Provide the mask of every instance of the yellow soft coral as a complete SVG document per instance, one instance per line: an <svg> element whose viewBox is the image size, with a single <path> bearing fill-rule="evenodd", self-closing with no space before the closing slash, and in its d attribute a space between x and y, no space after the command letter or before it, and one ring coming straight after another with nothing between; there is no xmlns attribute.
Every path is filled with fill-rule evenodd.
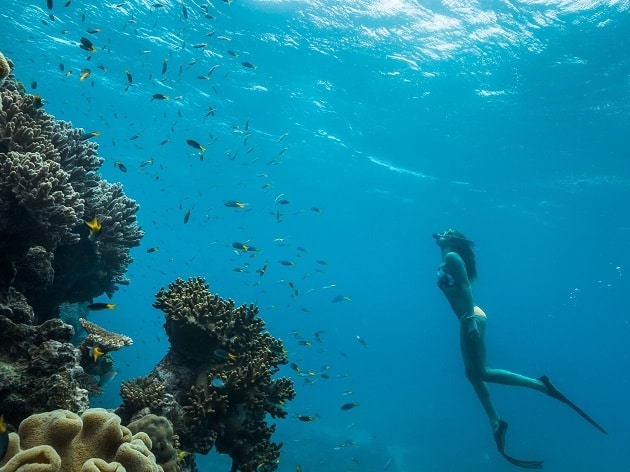
<svg viewBox="0 0 630 472"><path fill-rule="evenodd" d="M59 410L30 416L21 423L17 434L11 432L7 454L0 464L0 472L163 472L161 467L156 464L154 455L150 452L151 441L147 435L141 432L134 435L125 427L120 425L120 417L103 409L88 409L81 417L67 410Z"/></svg>

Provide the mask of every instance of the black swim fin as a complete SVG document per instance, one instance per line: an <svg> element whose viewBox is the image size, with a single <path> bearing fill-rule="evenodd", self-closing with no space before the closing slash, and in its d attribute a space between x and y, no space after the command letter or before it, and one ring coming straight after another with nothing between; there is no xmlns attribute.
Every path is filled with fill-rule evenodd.
<svg viewBox="0 0 630 472"><path fill-rule="evenodd" d="M498 451L502 454L504 458L514 465L526 469L542 469L543 461L539 460L522 460L512 457L505 453L505 436L508 425L505 421L499 419L499 426L497 430L494 434L494 438L497 446Z"/></svg>
<svg viewBox="0 0 630 472"><path fill-rule="evenodd" d="M572 402L557 389L550 381L549 376L543 376L538 379L546 386L547 390L547 394L552 397L566 404L570 407L575 411L587 421L601 432L605 434L608 434L606 430L602 427L594 420L580 408Z"/></svg>

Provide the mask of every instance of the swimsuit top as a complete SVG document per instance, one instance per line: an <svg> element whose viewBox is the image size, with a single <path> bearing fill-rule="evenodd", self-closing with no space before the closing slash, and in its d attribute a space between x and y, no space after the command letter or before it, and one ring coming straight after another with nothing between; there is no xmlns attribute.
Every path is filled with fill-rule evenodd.
<svg viewBox="0 0 630 472"><path fill-rule="evenodd" d="M451 274L445 270L444 266L439 266L437 273L437 284L440 289L443 290L454 287L455 285L455 279L452 274Z"/></svg>

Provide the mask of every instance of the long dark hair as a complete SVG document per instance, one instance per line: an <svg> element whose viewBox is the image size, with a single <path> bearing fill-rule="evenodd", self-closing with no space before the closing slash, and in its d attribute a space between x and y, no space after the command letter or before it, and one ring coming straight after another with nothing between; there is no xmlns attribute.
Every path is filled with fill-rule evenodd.
<svg viewBox="0 0 630 472"><path fill-rule="evenodd" d="M474 243L462 233L452 229L452 235L449 239L449 244L454 252L456 252L462 259L464 263L469 281L472 282L477 279L476 261L474 251L473 252Z"/></svg>

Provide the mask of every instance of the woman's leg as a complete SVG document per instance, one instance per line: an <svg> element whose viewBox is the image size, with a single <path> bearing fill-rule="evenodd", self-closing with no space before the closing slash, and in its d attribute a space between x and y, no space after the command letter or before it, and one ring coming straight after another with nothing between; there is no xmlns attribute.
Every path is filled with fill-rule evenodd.
<svg viewBox="0 0 630 472"><path fill-rule="evenodd" d="M461 344L466 370L467 377L479 377L481 381L506 385L524 387L547 393L547 388L540 380L502 369L489 368L486 364L485 343L484 339L486 319L478 316L473 316L462 321L461 332Z"/></svg>

